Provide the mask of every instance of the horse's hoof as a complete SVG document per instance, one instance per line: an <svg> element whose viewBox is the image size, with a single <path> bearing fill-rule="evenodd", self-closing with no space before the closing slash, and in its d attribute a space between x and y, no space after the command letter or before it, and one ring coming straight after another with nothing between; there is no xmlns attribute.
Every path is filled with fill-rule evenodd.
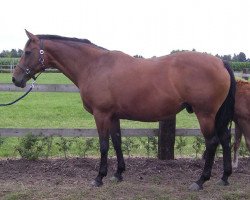
<svg viewBox="0 0 250 200"><path fill-rule="evenodd" d="M228 186L229 184L229 182L227 181L225 181L221 179L215 184L222 186Z"/></svg>
<svg viewBox="0 0 250 200"><path fill-rule="evenodd" d="M203 189L201 185L200 187L197 183L194 183L190 185L189 190L194 191L198 191Z"/></svg>
<svg viewBox="0 0 250 200"><path fill-rule="evenodd" d="M92 186L95 187L100 187L104 184L103 183L102 181L93 180L91 183Z"/></svg>
<svg viewBox="0 0 250 200"><path fill-rule="evenodd" d="M110 178L110 181L115 182L119 183L117 182L122 182L123 180L122 176L113 176Z"/></svg>

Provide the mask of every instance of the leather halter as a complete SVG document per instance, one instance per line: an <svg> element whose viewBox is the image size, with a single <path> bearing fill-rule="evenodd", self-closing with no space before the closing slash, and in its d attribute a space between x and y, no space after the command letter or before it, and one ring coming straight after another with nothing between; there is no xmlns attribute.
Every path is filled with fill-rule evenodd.
<svg viewBox="0 0 250 200"><path fill-rule="evenodd" d="M25 74L28 76L35 80L36 80L39 75L44 71L45 71L46 67L44 63L45 60L44 59L43 40L40 40L40 47L39 54L39 58L38 60L41 66L42 71L36 76L33 74L32 75L32 71L31 67L18 65L16 66L20 68L25 72Z"/></svg>

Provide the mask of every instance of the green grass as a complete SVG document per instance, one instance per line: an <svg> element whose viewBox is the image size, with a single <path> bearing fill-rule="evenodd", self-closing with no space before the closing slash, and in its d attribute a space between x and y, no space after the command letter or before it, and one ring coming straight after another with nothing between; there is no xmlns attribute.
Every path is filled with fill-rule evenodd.
<svg viewBox="0 0 250 200"><path fill-rule="evenodd" d="M44 127L51 128L94 128L95 124L93 118L93 116L83 109L82 102L79 93L41 93L38 92L34 93L30 93L27 97L16 104L6 107L0 107L1 116L5 119L0 121L0 127L4 128L11 127L18 128L16 127L25 128L40 128ZM177 115L177 127L186 128L193 128L198 127L198 123L194 114L188 114L185 110ZM126 120L122 120L121 126L125 128L157 128L159 123L149 123L135 122ZM0 102L4 103L13 100L19 96L20 96L24 93L18 92L2 92L0 98Z"/></svg>
<svg viewBox="0 0 250 200"><path fill-rule="evenodd" d="M79 93L30 93L27 97L16 104L11 106L5 107L0 107L0 109L4 118L0 123L0 127L21 127L40 128L45 127L50 128L54 127L55 128L68 128L89 127L93 127L92 116L88 113L83 111L82 104ZM14 99L23 93L18 92L14 93L10 92L2 92L0 99L0 102L7 102Z"/></svg>
<svg viewBox="0 0 250 200"><path fill-rule="evenodd" d="M3 142L0 146L0 157L15 157L19 156L18 152L15 151L16 146L19 144L19 139L16 137L1 137L1 139Z"/></svg>

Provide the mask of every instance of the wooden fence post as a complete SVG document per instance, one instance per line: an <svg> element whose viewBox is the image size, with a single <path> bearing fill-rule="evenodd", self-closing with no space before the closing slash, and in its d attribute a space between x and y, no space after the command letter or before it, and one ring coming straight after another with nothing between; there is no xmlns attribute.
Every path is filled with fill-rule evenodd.
<svg viewBox="0 0 250 200"><path fill-rule="evenodd" d="M248 69L247 68L243 68L243 72L242 77L243 79L248 80L248 75L247 77L248 73L247 75L248 72Z"/></svg>
<svg viewBox="0 0 250 200"><path fill-rule="evenodd" d="M174 151L175 139L176 121L176 116L173 117L167 120L159 122L159 127L158 146L158 158L161 160L169 160L174 159Z"/></svg>

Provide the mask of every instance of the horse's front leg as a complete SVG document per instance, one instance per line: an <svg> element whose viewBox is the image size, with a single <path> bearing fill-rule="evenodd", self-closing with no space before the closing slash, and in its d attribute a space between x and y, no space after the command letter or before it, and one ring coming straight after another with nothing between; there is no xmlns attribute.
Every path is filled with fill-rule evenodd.
<svg viewBox="0 0 250 200"><path fill-rule="evenodd" d="M117 170L114 175L111 179L112 180L119 182L123 180L122 174L125 170L125 164L123 155L121 147L121 135L120 124L120 120L118 119L113 119L112 124L111 136L113 145L116 152L117 157L117 161L118 165L117 166Z"/></svg>
<svg viewBox="0 0 250 200"><path fill-rule="evenodd" d="M99 137L100 149L101 158L100 162L99 171L97 176L91 184L94 186L98 187L102 185L103 185L103 183L102 179L107 175L108 167L107 160L108 156L109 144L109 134L112 127L111 117L110 116L103 113L96 113L94 115L97 128Z"/></svg>

